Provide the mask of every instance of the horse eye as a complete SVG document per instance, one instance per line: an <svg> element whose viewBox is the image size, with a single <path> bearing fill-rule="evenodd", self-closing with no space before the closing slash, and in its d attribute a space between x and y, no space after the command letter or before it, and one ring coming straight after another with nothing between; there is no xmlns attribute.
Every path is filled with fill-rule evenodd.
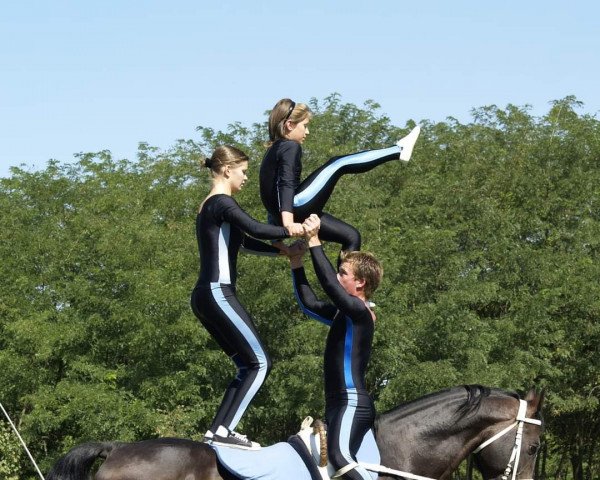
<svg viewBox="0 0 600 480"><path fill-rule="evenodd" d="M534 455L537 453L540 447L540 445L538 444L533 444L528 446L528 454L533 456Z"/></svg>

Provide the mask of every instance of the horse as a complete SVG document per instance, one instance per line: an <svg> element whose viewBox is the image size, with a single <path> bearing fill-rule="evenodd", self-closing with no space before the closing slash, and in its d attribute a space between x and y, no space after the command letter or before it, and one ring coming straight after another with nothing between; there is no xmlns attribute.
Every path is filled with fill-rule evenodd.
<svg viewBox="0 0 600 480"><path fill-rule="evenodd" d="M382 464L388 469L379 472L379 480L404 478L448 479L464 459L474 452L474 464L485 480L501 479L533 480L536 459L543 430L541 412L543 394L531 389L523 400L515 393L500 389L473 385L465 385L439 391L401 405L377 416L373 429ZM95 476L95 480L232 480L231 475L220 465L212 448L207 444L185 439L161 438L130 443L116 442L91 442L74 447L54 465L46 480L87 480L96 458L104 459Z"/></svg>

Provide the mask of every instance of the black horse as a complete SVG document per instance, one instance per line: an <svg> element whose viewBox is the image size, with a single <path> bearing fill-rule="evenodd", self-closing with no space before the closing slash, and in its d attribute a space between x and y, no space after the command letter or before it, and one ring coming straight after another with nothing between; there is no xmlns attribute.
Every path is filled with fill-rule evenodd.
<svg viewBox="0 0 600 480"><path fill-rule="evenodd" d="M544 395L531 390L523 401L515 393L479 386L461 386L427 395L378 416L375 422L374 431L381 458L381 464L391 469L434 479L447 479L466 457L477 450L475 464L485 479L511 478L520 480L533 479L535 461L543 428L540 413ZM231 478L218 463L214 451L206 444L184 439L164 438L131 443L113 442L88 443L75 447L55 464L46 480L86 480L93 465L97 458L105 459L95 475L95 480L226 480ZM394 479L400 474L379 473L379 479Z"/></svg>

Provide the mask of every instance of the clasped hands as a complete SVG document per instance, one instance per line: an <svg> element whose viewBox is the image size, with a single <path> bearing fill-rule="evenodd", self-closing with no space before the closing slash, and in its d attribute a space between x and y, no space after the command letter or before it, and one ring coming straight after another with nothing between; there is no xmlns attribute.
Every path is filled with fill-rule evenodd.
<svg viewBox="0 0 600 480"><path fill-rule="evenodd" d="M312 214L302 223L291 223L285 226L286 230L287 230L290 237L303 237L308 240L311 237L317 235L320 227L320 220L317 214Z"/></svg>
<svg viewBox="0 0 600 480"><path fill-rule="evenodd" d="M312 214L301 224L294 224L301 227L302 233L297 236L302 236L305 240L299 240L290 246L285 253L289 258L292 263L292 269L296 266L301 266L302 258L308 248L306 242L308 242L308 246L311 246L320 244L318 237L318 233L320 226L320 219L317 214ZM295 230L299 232L299 229Z"/></svg>

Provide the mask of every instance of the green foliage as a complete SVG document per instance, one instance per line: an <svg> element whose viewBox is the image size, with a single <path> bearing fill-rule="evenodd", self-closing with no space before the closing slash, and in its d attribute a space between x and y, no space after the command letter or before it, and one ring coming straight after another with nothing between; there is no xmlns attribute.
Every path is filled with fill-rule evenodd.
<svg viewBox="0 0 600 480"><path fill-rule="evenodd" d="M384 282L375 296L377 319L373 356L367 380L380 412L428 392L462 383L478 383L524 391L534 384L547 389L545 473L556 478L597 479L600 462L600 366L599 345L600 125L595 117L576 113L581 104L572 96L552 103L547 116L531 117L527 107L485 107L474 110L472 123L422 121L423 132L410 163L391 162L363 175L343 177L329 202L328 211L361 229L365 249L376 253L385 267ZM237 144L253 158L247 187L236 198L255 219L267 220L258 195L258 162L265 151L266 123L246 127L234 122L225 133L199 127L200 142L180 141L166 153L141 143L136 160L115 160L108 151L80 155L72 166L50 162L45 170L33 173L14 168L11 177L0 181L0 400L11 412L20 412L19 426L44 472L65 451L82 441L113 439L130 440L159 436L201 437L235 368L190 312L189 298L198 270L194 222L197 207L209 189L209 177L199 169L200 160L220 143ZM320 416L323 410L322 355L327 328L304 317L295 304L286 260L241 255L239 261L239 296L254 318L273 360L274 370L243 419L240 429L266 444L287 437L306 415ZM305 175L331 156L391 145L414 125L393 126L374 101L360 107L345 103L335 94L309 103L314 113L303 159ZM31 468L4 426L0 425L0 476L22 476Z"/></svg>
<svg viewBox="0 0 600 480"><path fill-rule="evenodd" d="M23 473L21 463L23 460L23 452L17 438L7 423L3 421L0 421L0 478L7 480L21 480Z"/></svg>

